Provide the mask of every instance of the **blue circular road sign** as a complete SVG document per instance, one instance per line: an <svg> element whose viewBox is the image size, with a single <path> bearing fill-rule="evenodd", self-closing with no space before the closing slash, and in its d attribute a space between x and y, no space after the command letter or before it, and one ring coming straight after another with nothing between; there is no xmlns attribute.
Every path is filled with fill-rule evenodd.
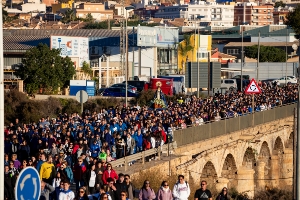
<svg viewBox="0 0 300 200"><path fill-rule="evenodd" d="M26 168L22 170L18 177L16 184L15 193L15 199L18 200L39 200L40 195L41 191L41 183L39 174L35 168L31 167L26 167Z"/></svg>

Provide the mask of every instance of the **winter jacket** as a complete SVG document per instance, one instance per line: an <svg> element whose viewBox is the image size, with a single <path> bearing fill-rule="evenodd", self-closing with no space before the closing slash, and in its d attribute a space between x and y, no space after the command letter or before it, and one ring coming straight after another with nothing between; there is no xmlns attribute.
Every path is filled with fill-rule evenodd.
<svg viewBox="0 0 300 200"><path fill-rule="evenodd" d="M37 171L40 173L40 171L42 164L46 161L39 160L36 166Z"/></svg>
<svg viewBox="0 0 300 200"><path fill-rule="evenodd" d="M43 179L45 179L54 178L55 176L55 174L54 174L56 171L54 165L52 163L44 162L41 167L40 171L39 175L40 174L41 181Z"/></svg>
<svg viewBox="0 0 300 200"><path fill-rule="evenodd" d="M74 170L74 174L73 172L74 176L74 179L77 181L82 181L84 177L84 173L86 172L86 166L84 164L78 165L79 164L75 165Z"/></svg>
<svg viewBox="0 0 300 200"><path fill-rule="evenodd" d="M41 190L41 191L40 199L38 200L49 200L49 196L55 189L54 187L46 183L44 190Z"/></svg>
<svg viewBox="0 0 300 200"><path fill-rule="evenodd" d="M67 166L64 170L67 176L67 177L72 184L74 182L73 173L72 169L68 166L68 168Z"/></svg>
<svg viewBox="0 0 300 200"><path fill-rule="evenodd" d="M99 144L95 143L97 144L92 144L90 147L91 156L94 158L97 157L100 151Z"/></svg>
<svg viewBox="0 0 300 200"><path fill-rule="evenodd" d="M153 189L151 188L147 189L149 190L142 188L140 191L139 196L139 200L153 200L157 197L156 196Z"/></svg>
<svg viewBox="0 0 300 200"><path fill-rule="evenodd" d="M104 171L102 177L103 184L107 184L107 179L110 178L114 178L112 179L117 180L118 178L118 176L116 172L112 169L112 170L109 171L107 170Z"/></svg>
<svg viewBox="0 0 300 200"><path fill-rule="evenodd" d="M175 200L187 200L190 195L190 188L188 183L186 182L185 182L182 184L178 182L174 185L173 192L173 196Z"/></svg>
<svg viewBox="0 0 300 200"><path fill-rule="evenodd" d="M161 187L158 192L157 196L157 200L172 200L173 198L172 191L168 188L169 189L165 189L164 187Z"/></svg>

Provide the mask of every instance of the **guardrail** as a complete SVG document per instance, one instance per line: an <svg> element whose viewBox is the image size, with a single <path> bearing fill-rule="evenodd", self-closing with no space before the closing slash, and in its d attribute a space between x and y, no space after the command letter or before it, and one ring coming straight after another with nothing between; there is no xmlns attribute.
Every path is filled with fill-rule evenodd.
<svg viewBox="0 0 300 200"><path fill-rule="evenodd" d="M162 153L166 152L168 156L177 146L181 146L197 142L227 134L244 129L259 125L265 123L284 118L292 116L297 105L298 104L294 103L273 108L269 110L257 112L234 118L227 118L220 121L214 122L209 122L203 125L191 127L186 129L178 130L174 132L174 142L166 144L159 148L155 148L121 158L111 162L112 166L115 167L125 165L125 172L128 168L128 164L134 161L142 159L142 164L144 164L147 156L157 155L159 160L161 159Z"/></svg>
<svg viewBox="0 0 300 200"><path fill-rule="evenodd" d="M255 126L291 116L292 116L294 112L294 108L296 108L297 103L274 107L273 109L257 112L250 114L233 118L222 119L222 120L215 122L209 122L205 124L175 131L173 139L176 141L178 146L181 146L208 139L219 136L227 134Z"/></svg>
<svg viewBox="0 0 300 200"><path fill-rule="evenodd" d="M146 158L149 156L156 155L157 153L158 160L160 160L162 155L162 153L166 153L168 157L171 153L172 155L172 151L177 148L177 144L176 142L172 142L164 145L158 148L153 148L145 151L121 158L111 162L112 167L115 167L124 165L125 169L126 172L128 168L128 164L134 161L142 159L142 164L145 164Z"/></svg>

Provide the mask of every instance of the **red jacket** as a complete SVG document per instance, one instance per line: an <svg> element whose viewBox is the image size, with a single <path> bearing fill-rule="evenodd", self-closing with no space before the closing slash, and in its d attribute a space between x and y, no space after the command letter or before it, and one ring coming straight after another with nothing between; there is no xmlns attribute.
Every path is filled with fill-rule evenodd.
<svg viewBox="0 0 300 200"><path fill-rule="evenodd" d="M114 179L115 181L118 180L118 176L116 172L112 169L109 174L108 170L106 170L104 171L102 176L102 180L104 184L107 184L107 179L110 178Z"/></svg>

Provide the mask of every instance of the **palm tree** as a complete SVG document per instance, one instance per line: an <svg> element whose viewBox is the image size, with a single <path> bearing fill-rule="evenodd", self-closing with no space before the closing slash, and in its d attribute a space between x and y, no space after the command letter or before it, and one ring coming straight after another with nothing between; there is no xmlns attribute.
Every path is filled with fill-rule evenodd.
<svg viewBox="0 0 300 200"><path fill-rule="evenodd" d="M63 23L68 23L72 21L75 21L76 17L74 10L71 9L67 9L69 10L65 10L67 11L65 12L63 17L62 20Z"/></svg>
<svg viewBox="0 0 300 200"><path fill-rule="evenodd" d="M182 67L181 71L183 72L184 70L185 64L188 59L188 55L187 54L194 48L192 44L191 43L191 35L184 34L186 35L184 35L184 39L183 41L179 43L178 47L178 51L182 58L181 63L181 67ZM187 59L184 59L185 58Z"/></svg>

